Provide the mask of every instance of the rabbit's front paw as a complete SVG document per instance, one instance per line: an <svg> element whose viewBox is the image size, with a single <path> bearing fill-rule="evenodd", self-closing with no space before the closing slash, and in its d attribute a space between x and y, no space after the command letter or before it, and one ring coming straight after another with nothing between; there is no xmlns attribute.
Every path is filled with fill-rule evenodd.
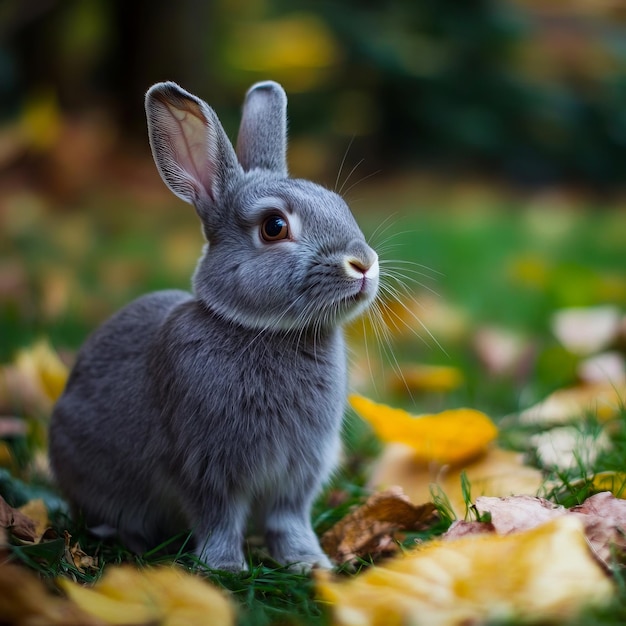
<svg viewBox="0 0 626 626"><path fill-rule="evenodd" d="M331 569L333 565L326 555L322 553L318 553L314 554L298 555L291 558L285 559L285 563L289 563L288 569L298 573L307 574L313 569Z"/></svg>
<svg viewBox="0 0 626 626"><path fill-rule="evenodd" d="M235 573L240 572L247 572L249 568L244 557L243 552L233 551L228 551L215 549L215 546L208 546L203 549L197 551L198 558L200 562L200 566L207 569L227 571Z"/></svg>

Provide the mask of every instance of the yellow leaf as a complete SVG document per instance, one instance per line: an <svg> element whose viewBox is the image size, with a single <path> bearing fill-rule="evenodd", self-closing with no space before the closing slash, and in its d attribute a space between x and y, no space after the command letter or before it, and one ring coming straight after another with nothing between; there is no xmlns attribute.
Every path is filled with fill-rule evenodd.
<svg viewBox="0 0 626 626"><path fill-rule="evenodd" d="M544 483L543 475L538 469L523 465L523 454L494 447L489 449L486 453L464 464L453 466L430 463L416 459L411 449L403 444L388 444L372 470L369 486L375 489L386 489L392 486L399 486L412 502L423 502L432 499L431 491L434 485L446 496L456 517L461 519L465 516L466 506L461 481L462 471L467 477L470 483L472 499L482 495L503 497L515 494L537 495Z"/></svg>
<svg viewBox="0 0 626 626"><path fill-rule="evenodd" d="M433 541L382 566L371 568L361 575L343 583L332 581L328 573L319 573L317 586L320 597L332 605L333 623L337 626L375 626L409 624L413 626L446 626L512 619L551 621L566 619L575 615L588 604L604 604L612 598L614 591L613 583L592 555L586 542L582 520L565 515L531 530L504 536L492 535L476 535L448 541Z"/></svg>
<svg viewBox="0 0 626 626"><path fill-rule="evenodd" d="M37 543L41 540L46 532L50 527L50 521L48 517L48 511L42 498L29 501L18 509L22 513L32 520L35 526L34 531L34 542Z"/></svg>
<svg viewBox="0 0 626 626"><path fill-rule="evenodd" d="M58 581L71 600L85 612L98 618L109 624L133 624L158 623L167 626L182 624L190 626L207 624L207 615L215 626L231 626L234 622L234 610L231 604L221 592L200 578L173 567L138 570L129 566L109 567L103 577L93 588L87 588L65 579Z"/></svg>
<svg viewBox="0 0 626 626"><path fill-rule="evenodd" d="M497 428L484 413L471 409L455 409L432 415L414 416L403 410L376 403L362 396L352 394L349 399L352 406L373 428L379 438L387 442L399 442L410 446L416 459L427 461L434 461L441 464L457 464L468 460L484 452L488 446L497 436Z"/></svg>
<svg viewBox="0 0 626 626"><path fill-rule="evenodd" d="M30 376L39 383L49 400L55 402L62 393L68 376L68 369L63 363L47 341L41 340L33 346L18 353L16 360L16 365L19 370Z"/></svg>
<svg viewBox="0 0 626 626"><path fill-rule="evenodd" d="M3 623L18 626L33 626L37 625L56 626L105 626L104 622L85 613L72 603L51 593L36 574L26 568L14 564L3 562L0 566L0 615Z"/></svg>
<svg viewBox="0 0 626 626"><path fill-rule="evenodd" d="M412 391L441 392L450 392L460 387L464 381L463 373L457 368L449 366L440 366L421 364L415 364L402 368L400 376L394 381L393 392Z"/></svg>
<svg viewBox="0 0 626 626"><path fill-rule="evenodd" d="M584 486L589 486L593 492L610 492L617 498L626 499L626 472L612 471L603 471L590 476L571 481L567 484L573 488ZM560 483L556 482L551 486L557 488L561 487Z"/></svg>

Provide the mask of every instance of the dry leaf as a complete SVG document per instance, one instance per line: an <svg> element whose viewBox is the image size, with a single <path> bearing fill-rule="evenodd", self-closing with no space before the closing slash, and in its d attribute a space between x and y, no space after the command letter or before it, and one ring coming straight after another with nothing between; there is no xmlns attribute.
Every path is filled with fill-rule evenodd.
<svg viewBox="0 0 626 626"><path fill-rule="evenodd" d="M50 593L36 575L22 567L7 563L0 565L0 622L14 626L106 626L105 622L82 611L79 607L68 601Z"/></svg>
<svg viewBox="0 0 626 626"><path fill-rule="evenodd" d="M398 376L394 376L393 381L389 386L393 392L398 393L423 392L450 392L460 387L464 382L464 378L462 373L458 368L447 366L440 366L420 364L412 364L414 365L403 366Z"/></svg>
<svg viewBox="0 0 626 626"><path fill-rule="evenodd" d="M528 356L529 352L532 348L527 339L507 329L491 327L483 327L476 332L473 340L474 350L489 373L500 375L510 374L519 369Z"/></svg>
<svg viewBox="0 0 626 626"><path fill-rule="evenodd" d="M598 433L584 433L574 426L563 426L530 436L530 447L535 451L541 466L545 468L566 470L581 467L591 467L601 453L608 451L612 445L610 438L604 430Z"/></svg>
<svg viewBox="0 0 626 626"><path fill-rule="evenodd" d="M39 383L45 394L51 402L55 402L62 393L68 376L68 369L63 363L47 341L42 340L30 348L20 351L16 358L16 365L18 369Z"/></svg>
<svg viewBox="0 0 626 626"><path fill-rule="evenodd" d="M480 515L489 514L492 527L497 534L507 534L532 529L546 522L567 514L568 510L543 498L521 495L509 497L489 497L483 496L476 498L475 507Z"/></svg>
<svg viewBox="0 0 626 626"><path fill-rule="evenodd" d="M626 383L626 366L624 358L620 352L606 352L587 358L578 365L577 370L578 378L584 383L588 384L599 383L622 384Z"/></svg>
<svg viewBox="0 0 626 626"><path fill-rule="evenodd" d="M626 383L618 384L599 383L590 385L557 390L542 401L519 413L516 420L523 425L539 425L548 426L571 422L589 415L595 415L600 421L607 421L617 416L625 405L626 399Z"/></svg>
<svg viewBox="0 0 626 626"><path fill-rule="evenodd" d="M338 626L404 624L415 626L459 626L465 624L512 619L549 621L562 620L575 615L588 604L604 604L614 596L614 584L590 553L584 534L582 521L574 516L565 516L528 531L504 536L496 535L471 536L451 541L434 541L380 566L371 568L361 575L343 583L333 582L328 573L318 573L318 590L321 598L331 604L333 623ZM515 565L511 567L502 566L508 563Z"/></svg>
<svg viewBox="0 0 626 626"><path fill-rule="evenodd" d="M590 497L583 504L567 509L541 498L532 498L524 496L505 498L492 498L478 497L474 506L480 515L490 514L490 528L498 534L509 534L534 528L549 520L564 516L579 516L583 523L586 537L594 554L599 561L608 567L612 562L615 546L623 553L626 549L625 531L626 527L626 501L616 498L609 492L603 492ZM477 526L463 529L467 534L478 531ZM480 532L486 532L486 528Z"/></svg>
<svg viewBox="0 0 626 626"><path fill-rule="evenodd" d="M441 537L443 540L454 540L471 535L486 534L492 534L496 532L494 526L489 522L459 520L455 520Z"/></svg>
<svg viewBox="0 0 626 626"><path fill-rule="evenodd" d="M397 549L397 544L393 541L395 532L405 530L417 530L425 528L436 520L436 511L432 502L417 506L412 504L399 487L382 492L373 494L366 502L347 515L326 532L321 538L322 549L336 562L342 564L360 557L370 556L374 558L392 553Z"/></svg>
<svg viewBox="0 0 626 626"><path fill-rule="evenodd" d="M36 499L28 502L26 504L19 508L19 511L33 521L34 525L34 536L32 540L35 543L39 543L49 533L53 533L48 516L48 512L43 499Z"/></svg>
<svg viewBox="0 0 626 626"><path fill-rule="evenodd" d="M27 434L27 424L23 419L15 417L0 417L0 438L22 437Z"/></svg>
<svg viewBox="0 0 626 626"><path fill-rule="evenodd" d="M65 546L64 552L66 561L73 564L81 573L87 570L97 571L99 569L98 564L98 558L89 555L83 551L78 542L75 542L73 546L71 544L71 536L67 530L64 530Z"/></svg>
<svg viewBox="0 0 626 626"><path fill-rule="evenodd" d="M11 507L0 495L0 528L4 528L11 532L12 535L21 540L35 542L38 535L37 525L35 521L17 509Z"/></svg>
<svg viewBox="0 0 626 626"><path fill-rule="evenodd" d="M464 517L466 508L461 486L461 473L464 472L469 480L473 497L480 495L505 496L513 494L537 494L542 487L544 480L542 474L538 469L524 465L522 454L497 448L490 448L487 453L468 462L454 466L443 466L416 460L412 450L403 444L388 444L372 470L369 486L376 489L384 489L395 485L400 486L412 502L423 502L432 499L431 490L434 485L444 493L457 517Z"/></svg>
<svg viewBox="0 0 626 626"><path fill-rule="evenodd" d="M188 626L205 625L209 616L211 624L217 626L231 626L235 620L234 608L224 594L204 580L174 567L166 567L142 570L138 570L130 566L108 567L103 578L91 589L65 579L57 581L71 600L84 611L108 624L148 624L157 623L166 626L176 626L184 624Z"/></svg>
<svg viewBox="0 0 626 626"><path fill-rule="evenodd" d="M457 464L477 456L485 451L489 443L497 437L497 428L484 413L471 409L455 409L432 415L414 416L403 410L376 403L364 397L352 394L349 398L350 403L357 413L371 425L379 438L387 442L398 442L410 446L413 451L415 459L426 461L434 461L441 464Z"/></svg>
<svg viewBox="0 0 626 626"><path fill-rule="evenodd" d="M588 355L603 350L613 342L619 334L622 315L618 307L608 306L580 308L571 308L558 311L554 314L551 323L552 331L566 349L575 354L582 355Z"/></svg>
<svg viewBox="0 0 626 626"><path fill-rule="evenodd" d="M626 472L621 472L608 471L597 473L589 480L594 491L600 492L607 491L612 493L615 497L623 499L626 495ZM588 479L582 479L586 481Z"/></svg>

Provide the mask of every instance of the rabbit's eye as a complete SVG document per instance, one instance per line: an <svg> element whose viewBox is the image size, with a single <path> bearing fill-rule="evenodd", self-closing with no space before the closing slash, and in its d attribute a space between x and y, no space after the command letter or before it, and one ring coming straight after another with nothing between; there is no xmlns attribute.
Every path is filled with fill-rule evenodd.
<svg viewBox="0 0 626 626"><path fill-rule="evenodd" d="M261 237L267 242L273 242L289 238L289 229L287 220L279 215L272 215L264 220L261 226Z"/></svg>

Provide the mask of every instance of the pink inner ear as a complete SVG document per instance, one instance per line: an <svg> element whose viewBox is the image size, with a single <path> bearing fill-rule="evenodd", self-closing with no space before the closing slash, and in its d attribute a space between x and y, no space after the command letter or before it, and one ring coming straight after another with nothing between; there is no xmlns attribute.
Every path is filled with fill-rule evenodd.
<svg viewBox="0 0 626 626"><path fill-rule="evenodd" d="M155 156L160 165L163 176L172 190L184 200L193 203L203 196L214 197L213 185L215 174L217 153L215 131L199 105L191 100L158 98L159 106L155 107L156 126L163 140L163 153Z"/></svg>

